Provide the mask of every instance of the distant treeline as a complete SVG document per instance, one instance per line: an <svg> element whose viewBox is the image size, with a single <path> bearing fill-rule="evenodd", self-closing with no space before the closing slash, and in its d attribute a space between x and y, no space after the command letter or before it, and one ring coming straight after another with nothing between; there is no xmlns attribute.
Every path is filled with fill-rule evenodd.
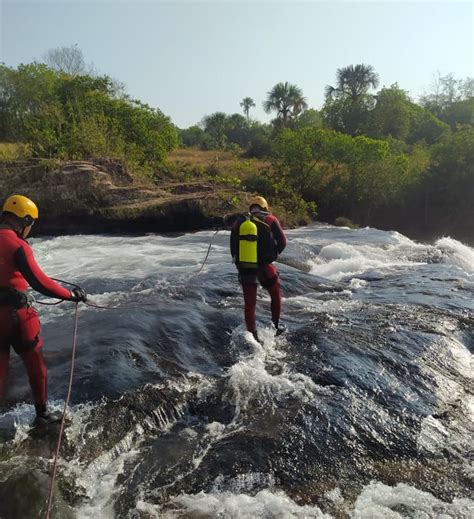
<svg viewBox="0 0 474 519"><path fill-rule="evenodd" d="M324 107L319 111L308 107L301 88L288 83L279 83L269 92L263 104L265 111L276 114L271 124L263 124L250 118L250 110L255 104L252 98L246 96L241 103L244 114L227 115L219 112L204 117L201 124L179 131L183 145L212 149L241 147L245 156L269 159L273 165L267 172L246 180L247 187L277 200L289 210L319 214L321 220L332 222L342 216L360 224L395 228L414 233L447 233L474 241L474 79L457 80L451 75L437 78L432 92L422 97L417 104L396 84L373 93L380 81L372 66L360 64L337 70L336 85L326 87Z"/></svg>
<svg viewBox="0 0 474 519"><path fill-rule="evenodd" d="M13 68L0 64L0 142L24 144L23 149L35 157L73 159L103 156L121 158L132 168L163 178L168 153L178 146L234 151L236 157L264 159L269 166L246 174L241 183L247 190L256 191L304 220L317 214L321 220L332 222L338 217L345 217L360 225L375 225L409 231L448 233L473 240L474 162L474 79L457 80L450 75L438 78L432 92L416 102L396 84L376 91L380 80L371 66L361 64L338 69L335 85L326 88L324 105L321 110L310 108L300 88L290 83L278 83L268 92L263 105L266 112L276 114L271 124L263 124L250 117L255 101L247 96L241 102L243 115L218 112L204 117L200 124L180 131L161 111L128 97L116 81L85 68L82 56L77 48L62 48L49 54L50 64L32 63Z"/></svg>

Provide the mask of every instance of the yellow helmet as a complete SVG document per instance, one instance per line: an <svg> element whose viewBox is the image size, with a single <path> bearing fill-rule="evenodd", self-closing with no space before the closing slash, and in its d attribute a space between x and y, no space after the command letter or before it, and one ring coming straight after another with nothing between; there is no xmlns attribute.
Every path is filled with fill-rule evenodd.
<svg viewBox="0 0 474 519"><path fill-rule="evenodd" d="M33 201L26 197L22 195L11 195L5 202L3 206L3 210L14 214L19 218L26 219L32 223L34 220L38 219L39 214L38 209L36 205Z"/></svg>
<svg viewBox="0 0 474 519"><path fill-rule="evenodd" d="M252 207L253 205L257 205L261 207L264 211L269 211L269 207L267 202L266 199L261 196L256 196L251 199L249 207Z"/></svg>

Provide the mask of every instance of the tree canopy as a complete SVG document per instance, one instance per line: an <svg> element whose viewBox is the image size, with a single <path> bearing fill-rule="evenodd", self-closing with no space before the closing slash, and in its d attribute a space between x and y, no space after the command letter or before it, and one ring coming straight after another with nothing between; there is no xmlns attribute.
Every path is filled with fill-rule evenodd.
<svg viewBox="0 0 474 519"><path fill-rule="evenodd" d="M274 121L275 126L285 128L291 125L300 113L301 114L308 106L306 100L301 89L297 86L293 84L280 82L273 87L267 94L267 98L263 103L263 107L266 113L276 112L276 118Z"/></svg>
<svg viewBox="0 0 474 519"><path fill-rule="evenodd" d="M43 64L34 63L20 66L16 69L0 65L0 140L7 142L18 142L30 144L33 154L42 157L81 158L105 155L120 157L139 166L145 167L160 163L177 144L177 132L170 120L160 111L138 101L117 95L115 82L107 76L70 75L54 70Z"/></svg>
<svg viewBox="0 0 474 519"><path fill-rule="evenodd" d="M244 114L217 112L204 116L199 124L180 130L159 110L127 96L120 85L109 76L85 73L82 52L75 48L58 49L49 55L50 65L39 63L22 64L15 68L0 65L0 142L17 144L35 156L43 158L80 159L104 156L120 158L132 166L150 173L161 168L168 153L180 143L205 149L231 150L234 157L266 159L262 168L242 179L242 186L263 192L289 211L302 216L315 213L317 207L320 216L329 222L342 215L362 224L390 225L414 219L421 224L450 230L454 224L467 228L474 217L471 206L474 195L474 79L457 80L451 75L438 77L432 91L416 102L397 83L374 92L380 80L372 66L362 64L337 69L335 85L327 88L324 105L320 111L309 106L301 88L288 82L277 83L267 93L264 110L276 116L270 125L250 119L250 109L256 105L252 97L244 97L240 103ZM253 162L247 160L241 171L246 171Z"/></svg>

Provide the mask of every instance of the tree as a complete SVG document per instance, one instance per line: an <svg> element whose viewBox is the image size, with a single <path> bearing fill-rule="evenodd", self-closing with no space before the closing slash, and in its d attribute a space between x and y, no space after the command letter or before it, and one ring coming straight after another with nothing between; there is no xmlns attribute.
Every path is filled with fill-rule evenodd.
<svg viewBox="0 0 474 519"><path fill-rule="evenodd" d="M371 65L359 64L345 67L337 70L337 81L336 86L332 86L328 85L325 92L326 96L325 104L323 108L323 115L327 125L331 128L352 135L359 134L365 124L367 115L374 105L374 98L369 93L369 88L376 88L379 82L379 78Z"/></svg>
<svg viewBox="0 0 474 519"><path fill-rule="evenodd" d="M43 56L44 63L54 70L73 76L90 74L94 71L92 65L86 65L82 50L76 44L68 47L66 46L49 49Z"/></svg>
<svg viewBox="0 0 474 519"><path fill-rule="evenodd" d="M306 128L296 131L287 129L281 132L275 140L272 161L278 179L296 191L307 201L315 201L326 215L336 216L333 211L341 212L364 223L368 223L375 209L388 206L398 199L398 194L408 181L409 171L409 163L406 155L391 150L388 142L361 136L353 137L330 130L322 130L314 128Z"/></svg>
<svg viewBox="0 0 474 519"><path fill-rule="evenodd" d="M436 116L441 118L444 111L454 103L470 99L474 97L474 78L467 78L464 80L457 80L452 73L442 77L438 72L434 79L431 92L420 99L420 104L424 107L432 112Z"/></svg>
<svg viewBox="0 0 474 519"><path fill-rule="evenodd" d="M405 141L406 138L410 131L412 106L412 103L409 98L407 92L399 88L396 83L389 88L384 88L377 93L375 106L368 115L365 131L366 135L375 138L383 138L392 137L395 139Z"/></svg>
<svg viewBox="0 0 474 519"><path fill-rule="evenodd" d="M8 142L32 143L34 152L43 155L49 156L55 152L59 142L58 137L63 125L64 117L60 103L57 97L56 88L58 79L57 73L43 64L31 63L33 64L20 65L15 69L0 65L0 138Z"/></svg>
<svg viewBox="0 0 474 519"><path fill-rule="evenodd" d="M237 144L241 147L248 147L250 140L250 126L247 119L240 114L236 113L227 116L226 121L226 125L225 132L227 140L231 143Z"/></svg>
<svg viewBox="0 0 474 519"><path fill-rule="evenodd" d="M243 110L248 122L250 121L249 114L250 108L254 107L256 106L254 100L250 97L245 97L240 104L240 105L243 109Z"/></svg>
<svg viewBox="0 0 474 519"><path fill-rule="evenodd" d="M432 157L432 163L429 173L425 178L423 189L427 193L426 210L425 214L427 222L437 222L436 227L443 232L449 233L455 230L472 239L473 232L472 223L474 219L473 201L474 197L474 129L466 128L453 133L432 147L431 151Z"/></svg>
<svg viewBox="0 0 474 519"><path fill-rule="evenodd" d="M202 147L206 147L209 143L209 136L203 129L196 125L194 125L188 128L180 130L180 134L181 140L183 145L187 147L197 146Z"/></svg>
<svg viewBox="0 0 474 519"><path fill-rule="evenodd" d="M410 119L410 131L406 138L407 144L412 144L423 141L430 145L435 144L450 133L450 129L448 125L437 118L428 110L414 103L411 104Z"/></svg>
<svg viewBox="0 0 474 519"><path fill-rule="evenodd" d="M227 117L225 113L221 112L216 112L212 114L204 117L202 121L202 125L206 133L208 133L211 139L213 146L219 149L224 149L227 139L225 132L226 130Z"/></svg>
<svg viewBox="0 0 474 519"><path fill-rule="evenodd" d="M373 109L375 102L374 97L367 94L365 94L354 101L349 97L340 96L334 97L327 97L322 110L323 120L328 128L353 136L364 133L364 130L367 124L367 119L369 112Z"/></svg>
<svg viewBox="0 0 474 519"><path fill-rule="evenodd" d="M163 160L168 152L177 145L177 130L161 111L125 97L117 99L113 82L110 77L72 76L51 69L44 64L33 63L20 66L16 69L0 66L0 138L7 141L29 143L34 156L76 159L98 156L112 156L125 159L129 164L143 166L148 172Z"/></svg>
<svg viewBox="0 0 474 519"><path fill-rule="evenodd" d="M450 126L453 131L467 127L474 127L474 96L469 99L458 101L453 103L444 109L440 115L440 119L450 125Z"/></svg>
<svg viewBox="0 0 474 519"><path fill-rule="evenodd" d="M308 127L317 128L323 128L323 122L321 114L318 110L310 108L306 110L298 116L296 120L294 125L295 129L299 129Z"/></svg>
<svg viewBox="0 0 474 519"><path fill-rule="evenodd" d="M271 139L272 129L270 125L262 124L255 121L249 128L249 144L246 151L245 156L249 158L266 158L270 156L272 150Z"/></svg>
<svg viewBox="0 0 474 519"><path fill-rule="evenodd" d="M263 107L266 113L276 112L276 118L274 122L276 127L285 128L291 126L296 117L304 111L307 107L306 99L303 95L302 91L298 86L285 82L280 82L273 87L267 94L267 98L263 103Z"/></svg>
<svg viewBox="0 0 474 519"><path fill-rule="evenodd" d="M337 82L335 87L328 85L326 88L326 98L339 97L348 97L353 102L355 102L368 92L370 88L377 88L379 81L378 75L371 65L357 64L338 69L336 74Z"/></svg>

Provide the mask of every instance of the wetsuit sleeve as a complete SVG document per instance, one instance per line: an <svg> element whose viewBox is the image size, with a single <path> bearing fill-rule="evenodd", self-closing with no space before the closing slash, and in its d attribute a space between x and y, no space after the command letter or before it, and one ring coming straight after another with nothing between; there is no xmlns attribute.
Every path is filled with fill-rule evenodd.
<svg viewBox="0 0 474 519"><path fill-rule="evenodd" d="M276 217L272 216L271 221L271 229L277 245L277 250L279 254L284 250L287 244L287 239L279 221Z"/></svg>
<svg viewBox="0 0 474 519"><path fill-rule="evenodd" d="M19 270L25 279L32 288L46 296L60 299L69 300L71 299L71 292L60 285L48 277L41 269L35 260L33 252L30 246L26 242L15 252L15 262Z"/></svg>

